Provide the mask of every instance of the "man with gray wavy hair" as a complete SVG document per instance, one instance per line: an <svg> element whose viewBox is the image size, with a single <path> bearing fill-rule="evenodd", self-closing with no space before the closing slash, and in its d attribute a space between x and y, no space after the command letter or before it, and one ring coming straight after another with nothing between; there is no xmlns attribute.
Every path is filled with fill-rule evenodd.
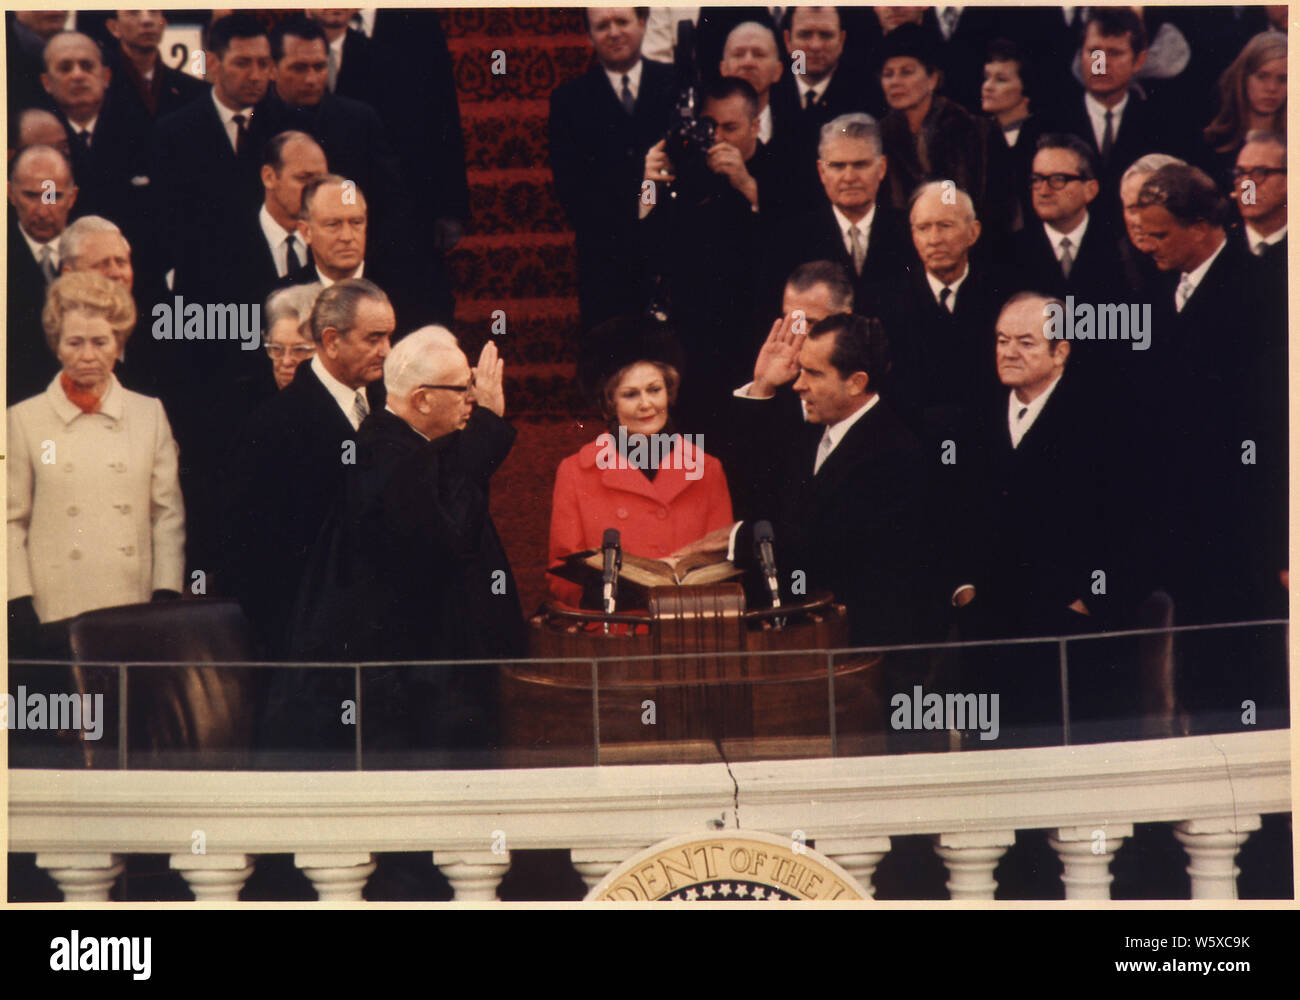
<svg viewBox="0 0 1300 1000"><path fill-rule="evenodd" d="M870 115L858 112L837 116L820 129L816 169L820 184L816 207L792 220L784 245L788 253L782 261L782 273L789 273L807 261L832 260L844 266L852 281L856 298L863 304L871 300L871 288L898 277L911 253L903 220L876 199L887 170L878 122Z"/></svg>

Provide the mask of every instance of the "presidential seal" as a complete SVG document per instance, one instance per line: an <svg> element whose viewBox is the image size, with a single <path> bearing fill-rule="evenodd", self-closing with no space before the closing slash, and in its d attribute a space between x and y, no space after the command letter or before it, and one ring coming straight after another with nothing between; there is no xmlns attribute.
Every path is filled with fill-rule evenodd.
<svg viewBox="0 0 1300 1000"><path fill-rule="evenodd" d="M737 831L731 834L702 837L695 833L665 841L644 850L608 874L585 898L598 901L778 901L801 900L832 901L869 900L869 895L842 867L797 840L756 831Z"/></svg>

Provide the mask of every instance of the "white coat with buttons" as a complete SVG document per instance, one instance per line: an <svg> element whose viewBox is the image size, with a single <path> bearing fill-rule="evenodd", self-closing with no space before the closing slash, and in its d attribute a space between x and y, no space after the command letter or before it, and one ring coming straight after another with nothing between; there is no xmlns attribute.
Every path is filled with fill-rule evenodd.
<svg viewBox="0 0 1300 1000"><path fill-rule="evenodd" d="M155 589L182 590L184 569L184 510L178 477L178 450L160 400L124 389L113 376L98 413L86 414L67 398L57 375L45 392L8 408L8 600L31 595L38 618L45 622L68 618L88 610L149 601Z"/></svg>

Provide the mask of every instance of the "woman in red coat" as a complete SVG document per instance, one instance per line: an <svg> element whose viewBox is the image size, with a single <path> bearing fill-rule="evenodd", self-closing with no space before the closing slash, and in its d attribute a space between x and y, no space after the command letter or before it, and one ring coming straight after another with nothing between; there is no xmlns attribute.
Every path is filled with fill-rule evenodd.
<svg viewBox="0 0 1300 1000"><path fill-rule="evenodd" d="M642 320L616 320L606 325L605 342L613 345L598 381L600 401L610 429L559 464L555 485L550 532L549 557L553 566L573 552L600 548L605 529L617 528L624 552L662 560L711 531L733 523L730 497L720 461L704 453L696 437L674 433L669 416L680 382L669 333ZM582 587L551 577L551 590L564 604L579 605Z"/></svg>

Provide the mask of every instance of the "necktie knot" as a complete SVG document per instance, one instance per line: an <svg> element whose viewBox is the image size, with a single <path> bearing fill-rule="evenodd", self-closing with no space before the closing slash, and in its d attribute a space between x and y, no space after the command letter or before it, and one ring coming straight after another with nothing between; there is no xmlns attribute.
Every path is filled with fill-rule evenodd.
<svg viewBox="0 0 1300 1000"><path fill-rule="evenodd" d="M951 303L951 299L953 294L952 290L949 286L945 286L940 290L939 297L939 304L951 312L952 308Z"/></svg>
<svg viewBox="0 0 1300 1000"><path fill-rule="evenodd" d="M1100 153L1103 160L1108 160L1112 150L1114 139L1114 130L1113 125L1114 115L1113 110L1107 109L1104 115L1104 127L1100 150Z"/></svg>
<svg viewBox="0 0 1300 1000"><path fill-rule="evenodd" d="M51 246L47 244L41 248L39 256L39 264L47 285L53 282L57 278L57 274L53 259L53 250Z"/></svg>
<svg viewBox="0 0 1300 1000"><path fill-rule="evenodd" d="M624 73L621 78L622 87L620 96L620 100L626 112L630 115L634 113L635 109L635 98L631 90L630 83L630 76Z"/></svg>
<svg viewBox="0 0 1300 1000"><path fill-rule="evenodd" d="M814 470L814 475L818 472L831 452L832 448L832 441L829 427L827 427L824 432L818 447L815 459Z"/></svg>
<svg viewBox="0 0 1300 1000"><path fill-rule="evenodd" d="M1176 292L1177 307L1179 311L1183 308L1193 292L1194 287L1189 275L1184 274L1181 278L1178 286Z"/></svg>
<svg viewBox="0 0 1300 1000"><path fill-rule="evenodd" d="M354 412L358 426L363 422L370 412L364 389L357 389L354 399Z"/></svg>
<svg viewBox="0 0 1300 1000"><path fill-rule="evenodd" d="M818 96L815 90L810 89L806 92L805 99L805 109L813 109L816 105L818 101Z"/></svg>
<svg viewBox="0 0 1300 1000"><path fill-rule="evenodd" d="M849 227L850 249L855 273L860 276L865 262L866 248L865 239L860 226L855 224Z"/></svg>
<svg viewBox="0 0 1300 1000"><path fill-rule="evenodd" d="M1067 237L1063 237L1060 242L1059 246L1061 251L1059 260L1064 275L1068 280L1074 260L1072 253L1073 245L1071 240Z"/></svg>

